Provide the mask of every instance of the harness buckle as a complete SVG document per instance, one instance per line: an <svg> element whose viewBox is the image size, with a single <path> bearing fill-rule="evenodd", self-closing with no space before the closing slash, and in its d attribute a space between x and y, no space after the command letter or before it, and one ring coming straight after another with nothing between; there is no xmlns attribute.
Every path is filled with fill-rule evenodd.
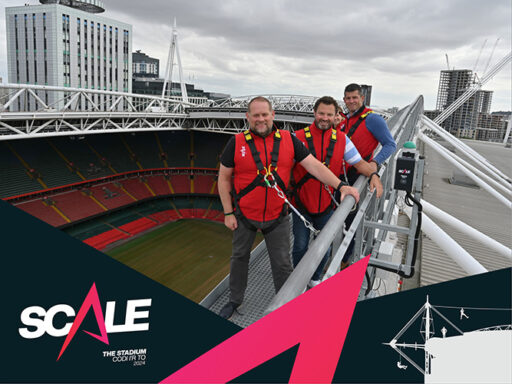
<svg viewBox="0 0 512 384"><path fill-rule="evenodd" d="M270 173L268 173L264 175L264 181L266 184L268 188L273 188L275 184L276 186L275 180L272 174ZM270 179L269 180L269 175L272 178Z"/></svg>

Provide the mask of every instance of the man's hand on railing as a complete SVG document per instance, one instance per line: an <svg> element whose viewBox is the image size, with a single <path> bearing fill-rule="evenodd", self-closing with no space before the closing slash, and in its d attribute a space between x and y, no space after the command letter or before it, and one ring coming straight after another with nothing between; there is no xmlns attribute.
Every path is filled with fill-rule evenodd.
<svg viewBox="0 0 512 384"><path fill-rule="evenodd" d="M340 197L340 201L344 201L342 200L346 197L344 196L350 195L354 197L356 201L356 203L359 202L359 193L356 188L349 186L344 186L340 188L340 193L341 193Z"/></svg>
<svg viewBox="0 0 512 384"><path fill-rule="evenodd" d="M369 182L370 190L372 193L375 189L377 198L381 197L383 193L383 187L382 183L378 174L371 174Z"/></svg>

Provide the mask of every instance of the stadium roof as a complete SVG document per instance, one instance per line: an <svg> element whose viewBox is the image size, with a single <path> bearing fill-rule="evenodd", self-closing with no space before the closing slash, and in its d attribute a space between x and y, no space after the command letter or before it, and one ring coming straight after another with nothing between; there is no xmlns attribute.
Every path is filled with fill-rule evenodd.
<svg viewBox="0 0 512 384"><path fill-rule="evenodd" d="M425 150L426 160L426 171L424 177L424 199L437 207L496 240L506 246L512 249L512 216L510 210L504 209L502 204L487 192L479 188L451 184L448 180L453 176L454 168L434 152L429 146ZM432 241L424 236L420 272L420 285L423 286L467 276L467 274ZM511 267L511 262L504 257L491 251L479 242L443 223L435 222L488 270L493 270ZM509 176L512 176L510 161L512 157L512 150L502 144L485 142L477 142L468 140L464 141ZM459 150L456 154L463 157Z"/></svg>

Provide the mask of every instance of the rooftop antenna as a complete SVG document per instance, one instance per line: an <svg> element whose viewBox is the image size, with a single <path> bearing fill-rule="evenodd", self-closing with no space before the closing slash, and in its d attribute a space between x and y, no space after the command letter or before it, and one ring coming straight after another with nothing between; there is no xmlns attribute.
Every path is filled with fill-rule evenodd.
<svg viewBox="0 0 512 384"><path fill-rule="evenodd" d="M162 97L165 97L165 94L168 83L169 85L168 95L171 96L172 88L172 75L174 63L174 57L176 54L181 89L181 93L183 102L188 102L188 97L185 83L183 78L183 74L181 61L179 52L178 41L178 34L176 24L176 18L174 18L171 41L169 51L162 92Z"/></svg>

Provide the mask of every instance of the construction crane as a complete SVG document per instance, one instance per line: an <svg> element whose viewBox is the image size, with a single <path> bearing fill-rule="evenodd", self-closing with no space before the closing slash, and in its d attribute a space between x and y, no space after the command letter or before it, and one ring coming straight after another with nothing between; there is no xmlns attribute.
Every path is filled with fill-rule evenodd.
<svg viewBox="0 0 512 384"><path fill-rule="evenodd" d="M478 64L483 50L488 40L486 38L484 42L485 43L483 43L476 60L473 70L474 73L476 73Z"/></svg>
<svg viewBox="0 0 512 384"><path fill-rule="evenodd" d="M512 51L511 51L488 71L489 72L485 73L479 82L472 85L460 96L451 104L439 115L433 120L436 124L440 124L457 109L473 95L498 72L507 64L512 60Z"/></svg>
<svg viewBox="0 0 512 384"><path fill-rule="evenodd" d="M501 37L498 37L494 45L488 60L483 72L483 76L485 76L487 72L487 70L491 61L497 45Z"/></svg>

